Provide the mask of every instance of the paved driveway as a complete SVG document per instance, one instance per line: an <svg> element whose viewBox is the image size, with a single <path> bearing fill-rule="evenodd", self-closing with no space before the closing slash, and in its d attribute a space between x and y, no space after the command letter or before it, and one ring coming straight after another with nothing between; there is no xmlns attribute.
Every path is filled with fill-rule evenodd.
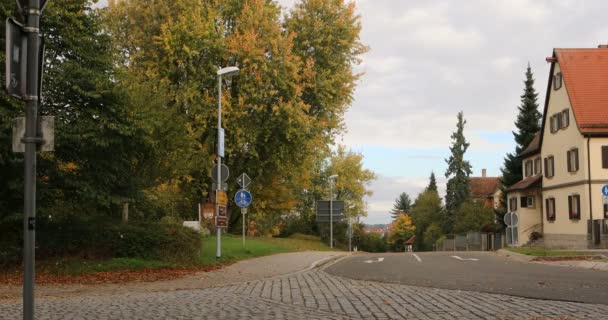
<svg viewBox="0 0 608 320"><path fill-rule="evenodd" d="M289 275L214 288L160 292L41 299L37 304L37 319L307 319L504 319L608 319L608 305L529 299L497 294L431 288L349 279L329 274L319 268ZM0 302L0 319L20 319L21 302Z"/></svg>
<svg viewBox="0 0 608 320"><path fill-rule="evenodd" d="M547 264L521 262L489 252L432 252L428 253L398 253L358 256L343 260L327 269L330 274L356 279L396 283L417 286L452 289L503 294L532 298L592 303L608 304L608 272L593 270L546 265ZM376 260L383 257L383 262L366 263L365 261Z"/></svg>

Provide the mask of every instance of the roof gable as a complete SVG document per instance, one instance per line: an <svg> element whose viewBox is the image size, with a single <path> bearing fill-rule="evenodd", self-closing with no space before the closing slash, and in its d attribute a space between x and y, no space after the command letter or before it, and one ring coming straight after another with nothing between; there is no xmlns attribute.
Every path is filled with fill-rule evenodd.
<svg viewBox="0 0 608 320"><path fill-rule="evenodd" d="M469 185L472 198L482 198L491 197L499 188L500 178L496 177L469 177Z"/></svg>

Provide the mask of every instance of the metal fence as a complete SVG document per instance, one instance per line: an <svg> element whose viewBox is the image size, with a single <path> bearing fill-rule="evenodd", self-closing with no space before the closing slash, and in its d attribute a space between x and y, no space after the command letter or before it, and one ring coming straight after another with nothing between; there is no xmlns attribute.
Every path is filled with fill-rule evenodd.
<svg viewBox="0 0 608 320"><path fill-rule="evenodd" d="M441 245L436 247L436 251L491 251L501 249L505 244L505 239L504 234L498 233L469 232L465 234L460 234L448 235Z"/></svg>

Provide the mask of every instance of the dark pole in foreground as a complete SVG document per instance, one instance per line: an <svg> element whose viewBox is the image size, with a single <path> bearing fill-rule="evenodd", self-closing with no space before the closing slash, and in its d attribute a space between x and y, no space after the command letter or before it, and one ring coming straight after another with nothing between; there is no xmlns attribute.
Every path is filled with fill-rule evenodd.
<svg viewBox="0 0 608 320"><path fill-rule="evenodd" d="M29 0L27 12L27 22L24 30L27 34L27 86L25 98L26 104L26 124L25 135L22 141L25 145L24 178L24 250L23 254L24 260L23 305L23 319L28 320L34 319L34 290L35 268L35 236L36 202L36 154L37 144L41 141L37 134L39 96L38 92L39 66L39 52L40 41L39 34L40 14L40 0Z"/></svg>

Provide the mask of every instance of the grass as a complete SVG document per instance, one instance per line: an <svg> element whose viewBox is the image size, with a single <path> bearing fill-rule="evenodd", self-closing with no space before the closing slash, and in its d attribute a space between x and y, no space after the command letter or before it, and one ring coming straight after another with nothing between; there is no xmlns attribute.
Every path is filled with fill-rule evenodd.
<svg viewBox="0 0 608 320"><path fill-rule="evenodd" d="M587 256L594 254L590 252L578 251L573 251L551 250L539 248L508 247L507 250L518 253L532 256L543 257L547 257L562 256L566 257Z"/></svg>
<svg viewBox="0 0 608 320"><path fill-rule="evenodd" d="M225 235L222 236L222 257L216 260L216 237L211 237L203 238L202 247L201 264L205 265L232 262L245 259L281 253L311 250L316 251L327 251L333 249L322 243L318 237L297 234L288 238L275 238L259 237L246 239L246 247L243 248L241 236Z"/></svg>
<svg viewBox="0 0 608 320"><path fill-rule="evenodd" d="M242 237L228 234L223 234L222 239L222 255L221 259L216 259L216 237L203 237L202 242L201 254L198 265L205 266L224 264L246 259L280 253L303 251L328 251L332 249L320 241L319 237L307 235L296 234L288 238L278 238L258 237L246 239L246 247L242 248ZM134 258L116 258L104 260L87 260L80 258L66 258L64 259L40 261L37 265L37 272L61 275L80 275L97 272L117 270L133 270L154 269L172 267L185 267L185 265L174 264L155 260L149 260Z"/></svg>

